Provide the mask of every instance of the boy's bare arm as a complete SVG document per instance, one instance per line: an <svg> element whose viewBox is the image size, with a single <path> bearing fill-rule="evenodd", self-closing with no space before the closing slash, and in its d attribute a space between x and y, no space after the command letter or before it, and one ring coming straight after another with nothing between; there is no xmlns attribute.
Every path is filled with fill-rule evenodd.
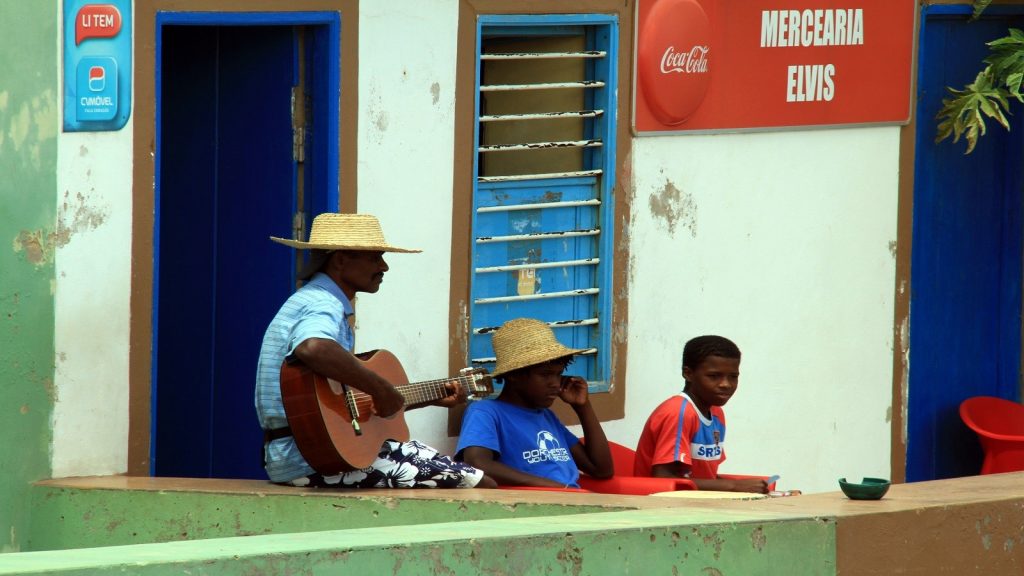
<svg viewBox="0 0 1024 576"><path fill-rule="evenodd" d="M571 451L575 463L579 470L595 478L610 478L614 472L614 465L607 439L599 420L589 400L588 385L585 379L577 376L563 376L560 398L572 407L579 419L583 432L584 442L574 445Z"/></svg>
<svg viewBox="0 0 1024 576"><path fill-rule="evenodd" d="M768 493L768 484L765 480L758 478L726 479L727 478L705 479L687 477L688 467L679 461L669 464L657 464L652 467L652 476L659 477L670 477L687 478L695 483L700 490L764 493Z"/></svg>

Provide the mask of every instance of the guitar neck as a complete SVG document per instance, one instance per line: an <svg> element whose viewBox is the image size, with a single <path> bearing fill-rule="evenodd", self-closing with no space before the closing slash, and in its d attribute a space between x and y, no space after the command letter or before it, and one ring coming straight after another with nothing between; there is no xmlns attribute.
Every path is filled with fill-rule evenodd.
<svg viewBox="0 0 1024 576"><path fill-rule="evenodd" d="M477 377L471 376L459 376L398 385L394 386L403 396L405 400L405 407L424 404L443 399L449 395L446 383L456 381L471 394L477 392Z"/></svg>

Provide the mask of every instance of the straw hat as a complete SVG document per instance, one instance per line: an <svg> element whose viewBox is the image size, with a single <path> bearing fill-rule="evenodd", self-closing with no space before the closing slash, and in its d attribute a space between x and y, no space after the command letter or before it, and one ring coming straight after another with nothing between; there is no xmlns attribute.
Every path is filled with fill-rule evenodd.
<svg viewBox="0 0 1024 576"><path fill-rule="evenodd" d="M392 246L385 241L379 221L375 216L364 214L323 213L314 218L308 242L274 237L270 237L271 241L302 249L349 250L413 253L422 252L417 249L408 249Z"/></svg>
<svg viewBox="0 0 1024 576"><path fill-rule="evenodd" d="M496 367L490 376L497 376L505 373L579 353L584 350L568 348L560 343L549 326L545 323L536 319L520 318L508 321L492 334L492 342L496 357Z"/></svg>

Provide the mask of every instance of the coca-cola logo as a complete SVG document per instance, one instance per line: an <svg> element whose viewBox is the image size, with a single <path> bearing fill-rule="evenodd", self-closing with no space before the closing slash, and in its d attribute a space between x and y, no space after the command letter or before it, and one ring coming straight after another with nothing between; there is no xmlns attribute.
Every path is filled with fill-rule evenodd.
<svg viewBox="0 0 1024 576"><path fill-rule="evenodd" d="M638 80L637 85L638 95L637 118L648 115L662 126L677 126L684 122L701 107L717 65L712 61L714 44L710 21L699 0L640 0L638 7L639 13L637 58Z"/></svg>
<svg viewBox="0 0 1024 576"><path fill-rule="evenodd" d="M708 60L709 46L706 45L702 46L695 45L689 51L677 52L674 46L669 45L666 49L662 56L660 69L663 74L674 73L699 74L704 74L708 73Z"/></svg>

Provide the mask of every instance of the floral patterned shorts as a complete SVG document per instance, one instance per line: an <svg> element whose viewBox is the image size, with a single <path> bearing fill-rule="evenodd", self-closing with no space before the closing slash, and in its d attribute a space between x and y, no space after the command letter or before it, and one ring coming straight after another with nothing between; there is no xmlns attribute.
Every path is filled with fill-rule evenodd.
<svg viewBox="0 0 1024 576"><path fill-rule="evenodd" d="M414 440L407 442L388 440L382 446L376 461L369 467L332 476L313 475L293 480L284 484L299 486L359 488L473 488L483 478L483 471L440 454L437 450Z"/></svg>

